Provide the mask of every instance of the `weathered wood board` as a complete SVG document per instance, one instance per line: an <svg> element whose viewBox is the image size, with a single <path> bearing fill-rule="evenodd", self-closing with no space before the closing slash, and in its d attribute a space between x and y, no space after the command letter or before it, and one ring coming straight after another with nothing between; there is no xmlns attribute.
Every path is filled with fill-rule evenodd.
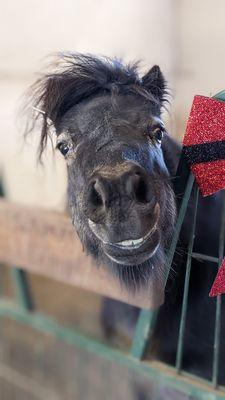
<svg viewBox="0 0 225 400"><path fill-rule="evenodd" d="M142 291L134 295L126 291L104 266L96 266L90 257L86 256L83 251L82 247L69 218L65 214L36 208L31 208L24 206L14 204L4 200L0 200L0 262L13 266L20 267L33 273L37 273L62 282L92 291L96 293L126 302L126 303L145 308L155 308L163 302L163 293L158 293L153 295L152 291Z"/></svg>

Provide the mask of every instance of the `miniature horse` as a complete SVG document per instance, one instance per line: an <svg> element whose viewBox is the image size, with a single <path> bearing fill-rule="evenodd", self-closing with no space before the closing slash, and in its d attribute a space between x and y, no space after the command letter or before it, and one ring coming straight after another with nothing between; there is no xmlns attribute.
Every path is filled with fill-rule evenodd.
<svg viewBox="0 0 225 400"><path fill-rule="evenodd" d="M172 235L176 216L176 203L173 187L173 183L181 147L168 136L161 118L161 111L167 99L166 82L158 66L154 66L141 78L138 72L138 64L125 65L116 59L69 53L60 55L56 64L30 88L29 106L34 110L32 129L37 121L41 121L40 158L46 144L48 136L53 128L56 138L57 148L66 160L68 175L68 201L73 224L85 249L98 263L106 265L128 290L137 291L147 287L155 292L165 275L165 254ZM194 261L191 275L183 363L185 369L210 378L212 361L215 314L215 301L208 296L216 271L210 264ZM192 212L191 200L180 238L179 250L173 265L166 290L165 302L160 311L154 336L159 345L158 358L174 364L183 290L185 251L190 229L190 216ZM219 224L218 222L222 203L220 194L204 200L200 197L200 202L197 222L195 251L213 255L217 255ZM102 316L105 328L112 331L124 316L134 323L138 314L138 309L107 299L104 304ZM225 343L224 338L221 347L221 361L225 351ZM225 367L221 364L221 377L225 378Z"/></svg>

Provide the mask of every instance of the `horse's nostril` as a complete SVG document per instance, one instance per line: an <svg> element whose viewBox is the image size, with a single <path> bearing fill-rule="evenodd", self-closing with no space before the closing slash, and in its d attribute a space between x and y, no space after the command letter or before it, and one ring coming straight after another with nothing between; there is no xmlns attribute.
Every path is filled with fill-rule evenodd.
<svg viewBox="0 0 225 400"><path fill-rule="evenodd" d="M116 214L123 210L124 199L129 200L133 203L133 208L135 208L135 202L137 207L139 203L143 210L149 208L153 201L154 197L153 188L149 177L144 169L135 165L129 165L126 171L120 170L117 175L113 173L106 175L98 173L95 177L93 177L87 189L87 195L85 203L90 219L103 219L115 214L112 210L116 210Z"/></svg>
<svg viewBox="0 0 225 400"><path fill-rule="evenodd" d="M151 202L154 196L153 189L152 191L151 185L145 171L136 168L134 171L131 170L128 176L125 176L124 179L126 179L126 188L127 194L132 196L138 203L147 203Z"/></svg>
<svg viewBox="0 0 225 400"><path fill-rule="evenodd" d="M150 199L148 187L144 179L140 177L139 178L134 187L134 191L136 199L139 202L145 203L150 201L152 199Z"/></svg>
<svg viewBox="0 0 225 400"><path fill-rule="evenodd" d="M95 207L101 207L103 204L103 202L101 194L99 190L99 187L98 182L94 181L92 185L89 196L89 202Z"/></svg>

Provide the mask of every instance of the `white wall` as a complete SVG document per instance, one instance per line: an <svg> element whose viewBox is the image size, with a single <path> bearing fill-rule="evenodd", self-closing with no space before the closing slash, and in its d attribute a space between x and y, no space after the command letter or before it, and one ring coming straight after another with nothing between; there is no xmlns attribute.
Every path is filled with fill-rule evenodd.
<svg viewBox="0 0 225 400"><path fill-rule="evenodd" d="M219 0L215 1L211 0L178 0L176 26L178 49L176 54L175 69L175 99L174 116L176 120L175 133L178 136L182 135L184 130L184 124L188 115L194 94L200 94L210 96L224 89L225 89L225 0Z"/></svg>
<svg viewBox="0 0 225 400"><path fill-rule="evenodd" d="M143 70L156 63L160 65L170 83L174 99L170 115L166 120L174 136L182 136L186 119L194 93L199 93L209 95L225 88L225 0L219 0L138 0L66 0L62 2L58 0L25 0L11 1L0 0L0 117L1 121L0 140L0 168L4 173L8 196L15 201L49 207L64 208L66 182L64 161L57 154L54 161L49 151L45 169L36 166L35 153L38 133L30 140L30 144L21 149L23 142L15 122L15 116L19 98L27 86L36 77L34 73L40 69L43 64L43 58L52 51L71 50L120 56L127 60L143 59Z"/></svg>

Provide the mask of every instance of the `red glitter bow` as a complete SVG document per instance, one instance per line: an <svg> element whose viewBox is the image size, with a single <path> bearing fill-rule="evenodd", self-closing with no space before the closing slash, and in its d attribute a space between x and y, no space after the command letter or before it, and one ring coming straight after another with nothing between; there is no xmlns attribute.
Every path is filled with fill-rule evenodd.
<svg viewBox="0 0 225 400"><path fill-rule="evenodd" d="M207 196L225 188L225 90L212 98L201 96L195 96L193 102L187 125L186 132L183 141L183 148L185 156L198 185L203 196ZM212 297L225 293L225 258L224 258L211 289L209 296Z"/></svg>
<svg viewBox="0 0 225 400"><path fill-rule="evenodd" d="M225 101L220 101L216 98L223 98L225 92L222 92L212 98L197 95L194 98L191 110L187 124L186 132L183 141L183 150L191 170L195 177L198 185L203 196L207 196L225 188Z"/></svg>
<svg viewBox="0 0 225 400"><path fill-rule="evenodd" d="M220 267L214 282L210 292L208 296L212 297L225 293L225 257Z"/></svg>

